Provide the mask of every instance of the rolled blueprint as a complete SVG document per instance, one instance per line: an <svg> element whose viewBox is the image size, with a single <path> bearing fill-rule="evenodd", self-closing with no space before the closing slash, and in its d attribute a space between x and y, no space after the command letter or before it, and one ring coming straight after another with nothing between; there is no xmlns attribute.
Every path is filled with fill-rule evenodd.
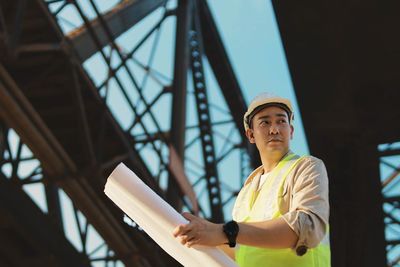
<svg viewBox="0 0 400 267"><path fill-rule="evenodd" d="M219 249L217 248L201 246L195 246L191 248L184 246L174 237L172 233L175 227L180 224L184 224L188 222L185 218L154 192L133 172L121 162L110 175L106 183L104 193L136 223L162 248L184 266L193 267L218 267L222 266L233 267L237 266L234 261Z"/></svg>

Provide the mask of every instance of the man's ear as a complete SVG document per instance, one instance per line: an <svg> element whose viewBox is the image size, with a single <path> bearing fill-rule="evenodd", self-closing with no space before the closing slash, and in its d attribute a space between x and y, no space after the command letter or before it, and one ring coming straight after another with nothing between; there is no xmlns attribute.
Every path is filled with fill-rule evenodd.
<svg viewBox="0 0 400 267"><path fill-rule="evenodd" d="M247 129L246 132L246 137L248 138L249 142L254 144L255 142L254 134L252 129Z"/></svg>
<svg viewBox="0 0 400 267"><path fill-rule="evenodd" d="M290 125L291 130L290 131L290 140L292 140L293 139L294 129L293 125Z"/></svg>

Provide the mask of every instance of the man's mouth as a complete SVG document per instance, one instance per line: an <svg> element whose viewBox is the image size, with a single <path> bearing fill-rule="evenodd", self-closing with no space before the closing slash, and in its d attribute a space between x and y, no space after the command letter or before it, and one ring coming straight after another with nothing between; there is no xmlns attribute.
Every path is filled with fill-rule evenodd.
<svg viewBox="0 0 400 267"><path fill-rule="evenodd" d="M274 142L282 142L282 140L278 139L271 139L267 141L269 142L267 143Z"/></svg>

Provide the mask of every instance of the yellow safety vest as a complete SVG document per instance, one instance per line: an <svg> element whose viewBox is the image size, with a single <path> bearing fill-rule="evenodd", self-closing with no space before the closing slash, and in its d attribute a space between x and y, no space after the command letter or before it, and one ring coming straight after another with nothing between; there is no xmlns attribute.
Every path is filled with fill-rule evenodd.
<svg viewBox="0 0 400 267"><path fill-rule="evenodd" d="M271 219L278 218L283 215L279 211L280 202L282 198L283 191L286 178L290 172L302 158L290 152L274 169L269 175L265 183L259 191L252 183L246 184L238 195L241 199L235 203L235 209L237 213L232 215L234 220L241 222L252 222L265 220L266 214L266 208L269 209L269 214L267 219ZM329 231L327 231L325 238L317 247L307 250L307 253L302 256L298 256L291 248L283 249L275 249L261 248L243 245L239 245L239 249L236 252L236 261L240 267L331 267L330 258ZM265 202L267 195L271 196L272 193L276 195L276 201L271 202L267 208ZM237 206L238 203L245 203L245 206ZM274 188L278 188L278 190L270 190Z"/></svg>

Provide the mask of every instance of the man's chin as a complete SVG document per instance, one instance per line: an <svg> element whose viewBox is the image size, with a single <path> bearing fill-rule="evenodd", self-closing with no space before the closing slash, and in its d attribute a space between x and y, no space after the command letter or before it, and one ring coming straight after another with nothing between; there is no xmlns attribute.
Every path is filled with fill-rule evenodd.
<svg viewBox="0 0 400 267"><path fill-rule="evenodd" d="M282 142L270 142L268 143L267 144L267 149L278 150L284 150L285 148Z"/></svg>
<svg viewBox="0 0 400 267"><path fill-rule="evenodd" d="M284 148L276 146L277 147L273 146L269 146L264 150L268 153L283 153L284 149Z"/></svg>
<svg viewBox="0 0 400 267"><path fill-rule="evenodd" d="M273 153L286 154L288 150L289 149L281 145L268 145L265 150L268 153Z"/></svg>

